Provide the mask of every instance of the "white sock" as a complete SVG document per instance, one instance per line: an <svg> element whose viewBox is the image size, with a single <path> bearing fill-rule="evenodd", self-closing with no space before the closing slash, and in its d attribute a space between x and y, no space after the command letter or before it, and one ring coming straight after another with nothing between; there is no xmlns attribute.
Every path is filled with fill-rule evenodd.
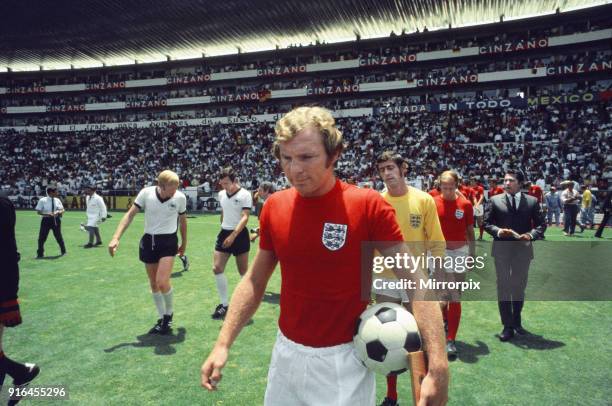
<svg viewBox="0 0 612 406"><path fill-rule="evenodd" d="M228 306L228 285L226 277L223 272L220 274L215 274L216 284L218 291L220 299L221 304L225 305L223 306Z"/></svg>
<svg viewBox="0 0 612 406"><path fill-rule="evenodd" d="M165 304L165 315L169 315L173 314L173 289L171 288L168 292L164 293L162 293L164 302Z"/></svg>
<svg viewBox="0 0 612 406"><path fill-rule="evenodd" d="M152 292L153 297L159 316L159 318L163 318L163 316L165 313L165 311L164 298L161 292Z"/></svg>

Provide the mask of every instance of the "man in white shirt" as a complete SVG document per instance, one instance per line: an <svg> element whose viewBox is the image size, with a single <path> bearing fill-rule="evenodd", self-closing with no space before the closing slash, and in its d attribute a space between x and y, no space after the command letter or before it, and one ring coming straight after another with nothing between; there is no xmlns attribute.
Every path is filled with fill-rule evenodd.
<svg viewBox="0 0 612 406"><path fill-rule="evenodd" d="M234 169L229 167L222 170L219 183L223 189L219 194L219 201L222 209L221 220L221 230L217 237L213 260L213 266L220 302L211 316L213 319L220 320L224 319L228 309L229 300L227 279L224 273L225 267L231 255L236 257L236 265L241 276L245 274L248 268L248 257L250 249L250 237L246 227L252 206L252 198L250 192L240 187Z"/></svg>
<svg viewBox="0 0 612 406"><path fill-rule="evenodd" d="M87 221L85 228L89 234L89 242L83 248L91 248L102 244L101 237L99 231L99 224L105 221L107 216L107 209L104 201L102 197L96 193L96 185L85 185L86 201L86 207ZM96 240L94 245L94 236Z"/></svg>
<svg viewBox="0 0 612 406"><path fill-rule="evenodd" d="M139 258L145 265L154 301L159 317L154 327L150 329L149 334L170 334L173 316L173 290L170 284L170 277L174 262L174 257L178 254L182 256L185 254L187 239L186 198L182 192L178 191L179 179L177 174L169 170L164 170L159 174L157 181L158 185L146 187L139 192L133 204L121 220L108 247L110 255L114 256L118 248L121 236L128 227L137 213L141 210L145 211L144 234L140 241ZM180 223L181 245L178 247L177 229Z"/></svg>
<svg viewBox="0 0 612 406"><path fill-rule="evenodd" d="M562 182L566 188L561 194L561 200L564 212L564 236L573 236L575 232L577 216L581 199L580 193L575 189L575 185L573 181Z"/></svg>
<svg viewBox="0 0 612 406"><path fill-rule="evenodd" d="M40 199L37 204L36 209L37 213L42 216L38 240L37 260L44 258L44 246L50 230L52 232L60 248L60 255L62 256L66 254L66 250L62 234L61 233L61 216L64 212L64 208L60 199L58 198L57 189L54 185L47 186L47 196Z"/></svg>

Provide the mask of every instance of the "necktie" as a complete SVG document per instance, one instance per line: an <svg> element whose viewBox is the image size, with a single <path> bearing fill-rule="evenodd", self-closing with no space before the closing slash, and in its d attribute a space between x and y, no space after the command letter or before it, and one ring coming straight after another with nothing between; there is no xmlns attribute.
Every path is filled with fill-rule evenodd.
<svg viewBox="0 0 612 406"><path fill-rule="evenodd" d="M517 211L516 200L515 195L511 195L512 204L512 208L515 213Z"/></svg>
<svg viewBox="0 0 612 406"><path fill-rule="evenodd" d="M54 197L51 197L51 213L53 217L53 222L55 226L56 223L56 219L54 213L55 210Z"/></svg>

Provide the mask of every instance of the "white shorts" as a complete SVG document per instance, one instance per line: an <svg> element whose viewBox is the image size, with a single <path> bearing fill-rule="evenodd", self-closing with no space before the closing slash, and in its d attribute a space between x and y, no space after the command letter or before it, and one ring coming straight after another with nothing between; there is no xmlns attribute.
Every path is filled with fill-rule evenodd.
<svg viewBox="0 0 612 406"><path fill-rule="evenodd" d="M446 257L454 258L452 262L446 259L443 264L443 268L446 273L464 273L468 270L465 266L465 259L469 254L469 245L465 245L457 249L446 249ZM459 266L452 266L457 265Z"/></svg>
<svg viewBox="0 0 612 406"><path fill-rule="evenodd" d="M384 282L397 282L397 279L384 278L380 277L373 277L373 281L372 290L375 294L379 295L383 295L392 298L396 299L404 303L408 303L409 299L408 295L405 289L398 289L390 288L385 286L378 288L375 287L381 282L374 284L374 280L378 279Z"/></svg>
<svg viewBox="0 0 612 406"><path fill-rule="evenodd" d="M375 382L374 373L366 368L357 358L352 342L330 347L315 348L302 345L294 342L287 338L279 330L273 351L268 376L264 404L270 406L302 405L307 406L371 406L375 404Z"/></svg>
<svg viewBox="0 0 612 406"><path fill-rule="evenodd" d="M484 209L482 204L481 204L477 206L474 206L473 211L474 216L476 217L480 217L484 216Z"/></svg>

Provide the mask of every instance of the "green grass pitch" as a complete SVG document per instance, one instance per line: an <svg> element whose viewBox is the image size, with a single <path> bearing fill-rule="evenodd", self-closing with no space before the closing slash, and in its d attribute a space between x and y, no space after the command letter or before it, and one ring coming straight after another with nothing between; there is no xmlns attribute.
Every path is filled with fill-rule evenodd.
<svg viewBox="0 0 612 406"><path fill-rule="evenodd" d="M5 353L14 359L39 363L42 371L35 385L67 385L71 405L262 405L270 356L277 328L280 277L278 268L268 286L266 296L251 325L246 326L233 348L218 392L208 394L199 386L199 370L219 331L221 323L209 319L218 299L211 268L214 242L219 226L219 216L196 216L188 220L188 252L192 268L183 274L178 260L172 282L175 292L175 313L174 334L165 338L145 335L157 318L144 269L137 256L137 245L143 229L143 215L138 215L122 239L117 257L111 259L105 247L86 250L82 248L88 236L78 229L85 216L82 212L65 213L62 226L68 254L58 259L34 260L40 219L33 211L19 211L17 217L17 241L22 256L20 294L24 323L17 328L4 330ZM450 405L609 405L612 394L609 344L612 322L611 302L526 302L523 324L542 338L501 344L495 336L500 330L496 302L464 302L462 320L458 336L459 359L451 364ZM101 226L102 239L107 243L123 213L113 213L113 217ZM400 403L411 404L409 376L405 374L399 377ZM232 259L226 271L232 290L239 278ZM51 234L46 245L46 255L58 255L59 249ZM377 398L380 402L385 394L385 381L380 375L377 379ZM547 231L548 239L563 238L559 230L554 228ZM594 232L586 231L581 240L588 240ZM42 401L24 400L23 405L38 404ZM45 401L45 404L66 404L62 401ZM254 216L249 225L257 224Z"/></svg>

